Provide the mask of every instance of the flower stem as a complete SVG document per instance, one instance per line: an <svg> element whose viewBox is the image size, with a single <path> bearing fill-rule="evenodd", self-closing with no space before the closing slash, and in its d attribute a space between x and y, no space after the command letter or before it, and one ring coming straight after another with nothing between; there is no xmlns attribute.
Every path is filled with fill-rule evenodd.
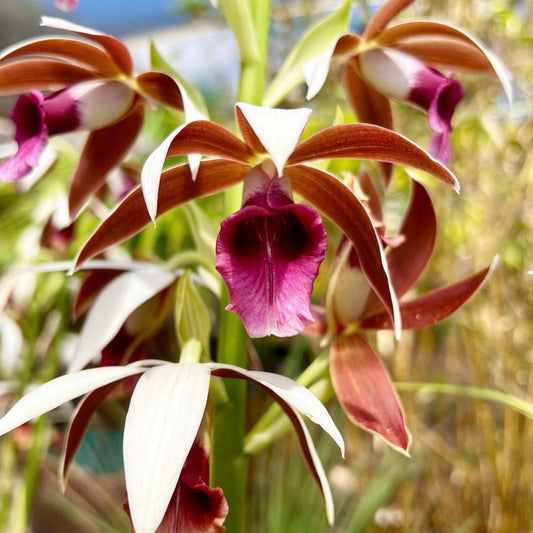
<svg viewBox="0 0 533 533"><path fill-rule="evenodd" d="M246 382L242 380L224 380L229 401L215 404L213 411L213 420L211 433L210 480L212 486L222 488L229 505L229 513L225 522L226 530L237 533L244 531L245 501L248 461L243 452L243 448L246 401ZM245 368L247 359L245 331L239 317L233 313L225 311L225 306L229 300L227 288L224 286L222 293L217 360L222 363L230 364Z"/></svg>

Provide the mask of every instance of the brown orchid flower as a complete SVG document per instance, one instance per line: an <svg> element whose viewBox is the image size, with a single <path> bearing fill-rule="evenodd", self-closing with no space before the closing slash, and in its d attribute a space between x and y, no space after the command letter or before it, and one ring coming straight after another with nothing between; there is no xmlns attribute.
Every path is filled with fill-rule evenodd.
<svg viewBox="0 0 533 533"><path fill-rule="evenodd" d="M323 251L324 240L317 229L321 224L317 216L301 209L292 199L292 190L300 195L336 224L352 243L360 259L362 271L390 314L398 334L400 326L396 299L388 274L380 241L368 213L355 195L339 178L306 163L314 160L336 158L363 158L409 165L430 173L457 189L458 183L449 170L411 142L389 130L368 124L346 124L328 128L298 143L311 111L303 109L288 110L263 108L246 104L236 104L236 117L244 142L221 126L209 121L194 121L180 128L151 155L143 170L140 187L134 190L97 229L78 254L77 265L138 232L156 216L187 201L218 192L244 180L243 206L221 231L217 245L217 267L230 288L231 310L238 312L252 337L273 333L284 335L296 333L311 322L305 310L309 305L311 287L317 272L317 259ZM166 157L192 154L218 157L217 159L202 161L194 180L189 165L183 164L160 172Z"/></svg>
<svg viewBox="0 0 533 533"><path fill-rule="evenodd" d="M388 372L376 353L365 338L364 331L392 330L392 324L384 308L361 272L358 255L349 242L343 240L333 266L327 293L325 311L316 309L317 324L305 331L310 334L322 334L332 342L330 350L330 372L335 393L349 419L355 424L384 438L388 444L404 452L408 450L410 437L401 403ZM428 264L434 248L437 229L436 216L430 196L420 183L412 180L412 193L410 203L397 238L393 239L386 256L392 283L398 299L403 329L417 329L430 326L445 319L463 305L484 282L492 270L492 265L461 281L404 301L403 297L414 285ZM369 192L374 201L371 208L375 221L380 219L380 205L375 203L376 194ZM365 191L372 190L371 181L366 179L361 183Z"/></svg>
<svg viewBox="0 0 533 533"><path fill-rule="evenodd" d="M60 19L43 17L41 25L76 33L85 39L69 37L43 37L16 44L0 54L0 95L18 94L27 91L18 98L11 115L16 127L15 139L18 144L18 151L0 165L0 181L16 181L30 172L37 164L50 136L76 130L89 130L90 132L72 177L69 194L69 210L72 218L76 215L89 197L100 188L110 170L121 162L130 149L142 126L144 115L143 104L154 102L182 110L184 106L182 92L177 82L165 73L152 71L134 75L131 55L123 43L116 38Z"/></svg>
<svg viewBox="0 0 533 533"><path fill-rule="evenodd" d="M452 116L456 106L463 96L463 91L458 81L442 74L439 69L495 76L499 78L510 102L512 98L512 89L508 72L498 59L475 38L462 29L447 23L430 20L415 20L392 25L391 21L415 0L388 0L375 12L362 35L348 34L341 36L331 48L310 62L311 68L304 68L309 89L308 98L314 96L320 89L326 78L331 57L336 56L342 58L345 64L343 80L348 101L362 121L393 129L391 100L406 104L427 114L433 135L430 144L430 153L446 164L449 160L449 136ZM391 165L382 165L387 183L390 178Z"/></svg>

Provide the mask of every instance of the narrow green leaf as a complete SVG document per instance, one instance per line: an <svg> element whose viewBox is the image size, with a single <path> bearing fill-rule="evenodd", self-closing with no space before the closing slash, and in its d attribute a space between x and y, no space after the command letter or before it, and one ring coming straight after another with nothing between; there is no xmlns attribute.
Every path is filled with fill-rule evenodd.
<svg viewBox="0 0 533 533"><path fill-rule="evenodd" d="M188 269L178 282L177 287L176 302L174 315L176 330L180 347L183 347L188 340L193 339L198 339L201 343L206 355L209 355L209 343L211 327L211 321L208 310L191 278L191 273Z"/></svg>
<svg viewBox="0 0 533 533"><path fill-rule="evenodd" d="M345 1L338 10L310 26L291 50L281 68L268 88L263 102L265 106L275 106L292 90L304 81L302 68L303 64L317 56L334 43L336 39L346 32L348 27L350 10L350 1Z"/></svg>

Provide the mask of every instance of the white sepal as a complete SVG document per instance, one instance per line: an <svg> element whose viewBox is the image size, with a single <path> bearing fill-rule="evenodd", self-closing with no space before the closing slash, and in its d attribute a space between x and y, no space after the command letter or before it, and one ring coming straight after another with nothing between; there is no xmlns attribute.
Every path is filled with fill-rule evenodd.
<svg viewBox="0 0 533 533"><path fill-rule="evenodd" d="M138 383L133 393L126 418L124 434L124 468L129 507L134 530L138 533L154 533L163 518L171 497L176 487L181 471L198 431L206 405L210 379L210 371L206 365L191 363L177 363L164 365L147 370Z"/></svg>
<svg viewBox="0 0 533 533"><path fill-rule="evenodd" d="M283 168L298 142L304 130L312 110L307 108L293 109L275 109L242 103L238 103L237 106L273 160L279 177L283 176Z"/></svg>

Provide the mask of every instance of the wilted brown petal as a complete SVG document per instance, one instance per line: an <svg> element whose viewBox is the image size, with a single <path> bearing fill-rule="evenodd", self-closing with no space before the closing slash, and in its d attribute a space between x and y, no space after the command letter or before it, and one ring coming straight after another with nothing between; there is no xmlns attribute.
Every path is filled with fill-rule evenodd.
<svg viewBox="0 0 533 533"><path fill-rule="evenodd" d="M492 265L455 284L429 292L411 301L400 304L403 329L416 329L433 325L446 318L462 306L482 284L492 270ZM391 321L387 314L383 312L365 318L361 323L361 328L368 329L391 329Z"/></svg>
<svg viewBox="0 0 533 533"><path fill-rule="evenodd" d="M401 403L388 373L376 354L361 336L356 335L339 338L333 345L330 351L330 369L333 385L337 396L346 414L353 423L381 436L391 445L407 452L410 440Z"/></svg>
<svg viewBox="0 0 533 533"><path fill-rule="evenodd" d="M249 170L249 165L220 160L202 161L196 180L192 180L188 163L164 171L161 176L159 194L158 215L190 200L213 194L241 181ZM101 223L85 244L79 254L76 261L76 267L80 266L83 262L113 245L121 242L137 233L151 221L145 203L141 188L137 187L121 202L108 218Z"/></svg>
<svg viewBox="0 0 533 533"><path fill-rule="evenodd" d="M407 139L388 129L369 124L343 124L327 128L310 137L298 145L289 159L288 165L296 164L318 159L345 158L367 159L411 166L437 177L456 190L460 189L457 178L442 164L433 158L421 148Z"/></svg>
<svg viewBox="0 0 533 533"><path fill-rule="evenodd" d="M142 125L144 117L144 110L139 105L132 113L122 120L108 127L93 131L89 135L83 150L78 164L72 176L69 193L69 214L73 219L89 197L103 185L108 174L128 153Z"/></svg>

